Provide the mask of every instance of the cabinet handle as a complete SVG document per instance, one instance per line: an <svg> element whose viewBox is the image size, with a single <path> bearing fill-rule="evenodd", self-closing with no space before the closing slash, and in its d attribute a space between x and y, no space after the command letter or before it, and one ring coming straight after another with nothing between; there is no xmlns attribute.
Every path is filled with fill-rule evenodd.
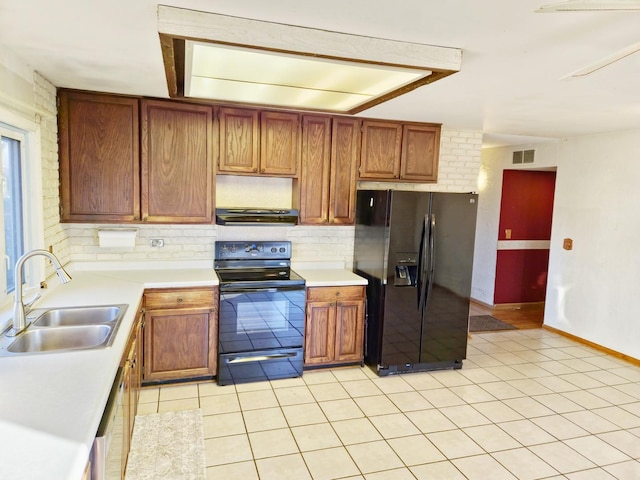
<svg viewBox="0 0 640 480"><path fill-rule="evenodd" d="M183 299L182 298L178 298L177 301L177 303L182 303L183 301Z"/></svg>
<svg viewBox="0 0 640 480"><path fill-rule="evenodd" d="M340 296L340 292L338 292L340 291L336 292L336 296Z"/></svg>

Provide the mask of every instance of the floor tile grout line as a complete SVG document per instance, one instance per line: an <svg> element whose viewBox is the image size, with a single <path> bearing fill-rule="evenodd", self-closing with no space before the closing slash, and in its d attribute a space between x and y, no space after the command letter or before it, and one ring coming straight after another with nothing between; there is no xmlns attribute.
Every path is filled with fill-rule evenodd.
<svg viewBox="0 0 640 480"><path fill-rule="evenodd" d="M631 405L635 402L633 396L617 387L634 384L634 382L628 378L620 377L620 379L625 379L620 383L610 383L612 381L616 381L615 377L608 382L601 382L603 385L600 387L593 387L598 388L613 390L620 393L622 395L627 395L631 398L627 401L617 401L614 403L609 402L607 396L596 396L601 400L611 404L611 407L601 407L604 408L609 408L613 407L622 410L632 417L638 417L632 411L628 411L623 407ZM604 420L613 423L607 418L601 415L593 410L598 410L593 408L589 408L574 401L574 403L581 409L574 411L570 412L562 411L554 411L552 415L544 415L536 417L531 417L522 415L526 420L531 421L532 419L558 415L564 418L573 425L579 428L584 428L579 424L569 418L565 418L564 415L571 413L575 413L581 411L585 411L592 412L597 415ZM605 374L600 372L607 372L610 370L619 370L623 368L630 368L626 365L621 365L619 364L612 367L607 368L601 367L597 365L592 370L586 371L581 372L576 370L575 374L576 373L582 374L591 377L590 372L595 376L600 375L600 378L604 380ZM565 391L567 390L561 390L553 391L552 395L556 395L569 401L573 401L569 396L564 394L570 393L585 392L592 393L588 391L594 388L581 388L577 385L573 385L576 387L574 390ZM398 392L388 391L383 391L382 395L403 414L405 418L415 426L409 417L406 416L407 411L404 411L389 395L392 395ZM319 384L326 383L332 383L336 380L344 390L345 390L347 394L349 399L355 402L357 398L362 398L362 396L356 396L346 388L342 383L348 381L353 381L353 379L345 380L341 380L331 373L335 379L331 382L319 382ZM574 438L591 437L600 438L597 437L598 433L592 433L587 430L587 434L576 437L572 437L564 440L560 440L555 436L547 432L551 437L564 444L569 448L575 451L571 446L565 443L566 440L570 440ZM460 405L466 406L470 406L475 409L474 405L478 405L487 402L473 402L460 397L460 399L463 403ZM604 433L620 432L629 430L629 428L625 428L621 425L615 422L616 430L611 430ZM513 397L514 399L519 398L531 398L535 399L536 395L528 395L520 389L513 387L521 393L521 395L517 397ZM520 363L517 365L524 365L528 364L529 366L534 367L544 368L537 364L541 362L529 361L527 362ZM470 384L482 389L482 385L491 382L475 381L471 380ZM580 360L584 361L585 358L592 359L599 357L593 355L587 356L582 356L574 357L574 359ZM614 445L610 443L603 439L599 439L606 443L616 450L622 454L626 455L625 452L619 449ZM524 379L538 383L537 379L541 377L526 375ZM410 392L416 392L422 396L419 390L411 384L412 383L407 382L410 388ZM510 408L512 408L508 405L503 402L511 398L497 398L496 400ZM513 439L517 442L515 443L522 445L522 447L533 453L529 446L535 446L536 445L525 446L520 443L517 439ZM443 385L443 387L452 393L455 394L451 389L458 385L450 386L452 385ZM492 454L493 452L487 452L487 450L480 445L481 450L485 452L493 458ZM490 425L495 425L499 427L502 422L498 422L498 423L491 421ZM389 443L391 439L383 438L389 447L393 449ZM288 428L293 436L292 428L291 424L287 421ZM447 407L437 407L433 405L433 409L439 410ZM339 436L340 442L345 449L347 447ZM335 434L337 434L333 426L333 422L329 421ZM454 422L457 429L461 430L465 427L460 427ZM371 416L365 415L364 418L366 418L370 421ZM278 404L281 410L283 406L278 400ZM500 365L505 366L510 366L502 362L500 362ZM312 395L317 404L318 402L317 397ZM309 387L312 385L305 382L305 386ZM499 380L508 384L509 384L507 380ZM419 429L421 435L427 435ZM377 427L373 425L376 431L380 432ZM554 377L557 375L551 375L543 377ZM487 368L479 366L476 368L482 369ZM403 462L402 462L406 468L410 467ZM557 361L552 358L548 361ZM604 394L605 390L602 390L600 393ZM491 393L487 391L487 395L491 395ZM598 377L593 380L599 381ZM358 404L356 403L357 407L361 410ZM633 376L630 372L628 376ZM431 390L434 388L428 388L427 390ZM608 394L610 395L614 394L613 392ZM618 423L622 423L621 419ZM371 377L367 379L372 380ZM507 431L505 434L509 435ZM579 451L578 454L582 455ZM554 348L553 346L548 348ZM548 393L543 395L549 395ZM160 402L158 399L158 405ZM621 461L616 463L622 463ZM467 435L466 432L462 431ZM534 349L530 349L533 351ZM472 441L474 440L470 438ZM474 443L478 443L474 441ZM246 424L245 429L246 431ZM297 439L296 442L297 445ZM298 448L299 451L299 445ZM255 458L254 461L255 464ZM543 461L545 460L541 459Z"/></svg>

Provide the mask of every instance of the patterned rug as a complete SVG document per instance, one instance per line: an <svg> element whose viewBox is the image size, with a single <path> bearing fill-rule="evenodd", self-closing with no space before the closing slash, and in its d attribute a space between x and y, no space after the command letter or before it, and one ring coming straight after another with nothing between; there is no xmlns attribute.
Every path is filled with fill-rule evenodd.
<svg viewBox="0 0 640 480"><path fill-rule="evenodd" d="M200 409L195 409L157 414L136 416L125 480L206 480L206 470L202 414Z"/></svg>
<svg viewBox="0 0 640 480"><path fill-rule="evenodd" d="M470 316L469 327L469 332L480 332L487 331L506 330L517 329L517 328L500 320L499 320L492 316L488 315L480 315L478 316Z"/></svg>

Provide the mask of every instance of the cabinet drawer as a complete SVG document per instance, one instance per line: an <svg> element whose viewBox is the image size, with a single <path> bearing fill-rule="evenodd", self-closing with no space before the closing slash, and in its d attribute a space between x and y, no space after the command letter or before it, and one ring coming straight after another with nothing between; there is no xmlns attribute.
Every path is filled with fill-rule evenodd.
<svg viewBox="0 0 640 480"><path fill-rule="evenodd" d="M311 287L307 289L307 302L320 301L352 300L359 300L364 299L364 286L341 286L339 287Z"/></svg>
<svg viewBox="0 0 640 480"><path fill-rule="evenodd" d="M148 309L163 309L182 308L205 307L214 306L214 289L207 288L197 289L167 289L147 290L144 295L145 301L145 307Z"/></svg>

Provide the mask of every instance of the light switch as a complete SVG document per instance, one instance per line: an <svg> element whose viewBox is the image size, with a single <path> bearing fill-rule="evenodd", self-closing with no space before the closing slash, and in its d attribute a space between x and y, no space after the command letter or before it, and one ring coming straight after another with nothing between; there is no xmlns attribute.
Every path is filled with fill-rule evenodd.
<svg viewBox="0 0 640 480"><path fill-rule="evenodd" d="M507 239L511 239L512 235L512 230L510 229L505 229L505 238Z"/></svg>
<svg viewBox="0 0 640 480"><path fill-rule="evenodd" d="M565 238L563 241L563 248L566 250L572 250L573 246L573 240L570 238Z"/></svg>

